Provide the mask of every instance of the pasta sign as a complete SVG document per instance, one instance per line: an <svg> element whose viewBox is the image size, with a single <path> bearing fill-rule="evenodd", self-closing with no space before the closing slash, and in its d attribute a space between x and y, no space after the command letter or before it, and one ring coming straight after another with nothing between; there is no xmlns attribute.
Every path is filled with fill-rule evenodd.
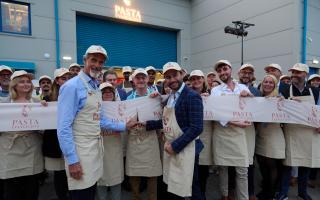
<svg viewBox="0 0 320 200"><path fill-rule="evenodd" d="M128 7L131 6L131 1L129 0L123 0L123 1L126 6L127 7L125 7L119 5L115 5L114 9L115 11L115 17L120 19L129 20L127 21L141 22L141 15L140 11L136 10Z"/></svg>

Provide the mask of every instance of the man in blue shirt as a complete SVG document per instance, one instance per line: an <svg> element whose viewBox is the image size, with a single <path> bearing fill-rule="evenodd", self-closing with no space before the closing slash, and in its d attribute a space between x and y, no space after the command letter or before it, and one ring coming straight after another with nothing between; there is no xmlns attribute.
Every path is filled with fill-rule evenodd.
<svg viewBox="0 0 320 200"><path fill-rule="evenodd" d="M97 77L101 74L102 68L108 57L105 49L101 46L93 45L88 48L84 57L84 68L78 75L64 84L60 90L58 100L58 138L60 146L65 158L68 181L68 185L72 200L94 200L95 197L96 183L102 175L103 169L103 150L100 132L100 127L103 129L108 129L116 131L124 131L135 124L132 120L127 123L116 123L111 121L104 116L103 109L101 108L102 102L101 92L98 87Z"/></svg>
<svg viewBox="0 0 320 200"><path fill-rule="evenodd" d="M10 78L13 72L11 68L7 66L3 65L1 65L0 68L0 85L2 89L0 91L0 97L7 97L9 94L9 88Z"/></svg>

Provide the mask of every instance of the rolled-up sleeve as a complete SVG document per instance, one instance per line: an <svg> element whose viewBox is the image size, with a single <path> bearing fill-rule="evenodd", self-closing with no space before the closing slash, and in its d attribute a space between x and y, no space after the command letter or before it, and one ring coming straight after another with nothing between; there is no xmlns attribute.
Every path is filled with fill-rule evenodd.
<svg viewBox="0 0 320 200"><path fill-rule="evenodd" d="M57 114L58 118L57 133L60 146L65 158L66 158L69 165L79 162L79 158L76 151L76 147L74 142L72 129L72 125L76 115L78 108L79 101L77 97L76 87L66 84L61 87L59 92L58 103Z"/></svg>

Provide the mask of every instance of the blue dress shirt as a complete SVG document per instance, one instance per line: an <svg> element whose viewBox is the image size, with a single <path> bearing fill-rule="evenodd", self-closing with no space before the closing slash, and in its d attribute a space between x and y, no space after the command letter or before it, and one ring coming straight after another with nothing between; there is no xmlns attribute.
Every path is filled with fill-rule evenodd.
<svg viewBox="0 0 320 200"><path fill-rule="evenodd" d="M92 90L98 90L98 82L91 78L83 72L81 71L79 75L73 78L68 81L60 88L58 100L58 107L57 111L58 119L57 131L60 147L69 165L79 162L79 160L73 138L73 132L72 128L73 122L76 117L78 112L84 107L87 99L87 95L88 91L80 77L80 75L82 76ZM100 125L102 129L105 129L117 131L125 131L126 127L125 123L121 122L117 123L113 122L109 119L107 119L103 112L104 109L100 109Z"/></svg>

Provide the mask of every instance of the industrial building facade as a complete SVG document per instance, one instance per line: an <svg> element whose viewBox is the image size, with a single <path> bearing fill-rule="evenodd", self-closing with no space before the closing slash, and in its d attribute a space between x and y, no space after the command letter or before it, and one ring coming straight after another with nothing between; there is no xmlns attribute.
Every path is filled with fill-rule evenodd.
<svg viewBox="0 0 320 200"><path fill-rule="evenodd" d="M200 69L205 72L212 71L213 64L220 59L229 59L235 69L240 68L241 56L241 40L235 36L224 33L224 26L232 26L232 21L241 20L256 25L248 29L248 34L244 42L244 62L255 64L257 80L262 79L264 66L270 63L279 63L285 71L297 62L306 62L311 68L311 73L317 73L319 66L317 62L320 58L320 29L318 25L320 17L320 0L179 0L23 0L19 1L1 0L0 19L0 64L5 64L14 68L34 71L37 77L46 74L52 75L54 70L58 67L65 67L74 62L82 63L82 56L90 44L99 44L106 48L110 58L105 67L120 67L124 66L143 67L152 65L159 69L168 61L176 61L189 71L193 69Z"/></svg>

